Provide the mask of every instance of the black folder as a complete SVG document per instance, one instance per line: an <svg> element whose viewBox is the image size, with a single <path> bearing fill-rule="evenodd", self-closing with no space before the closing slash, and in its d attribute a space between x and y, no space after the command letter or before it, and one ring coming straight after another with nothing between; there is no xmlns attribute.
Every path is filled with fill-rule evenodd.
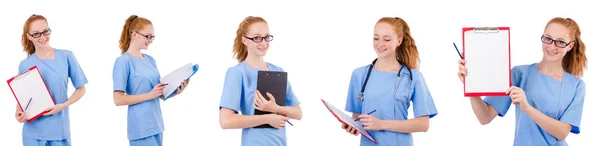
<svg viewBox="0 0 600 146"><path fill-rule="evenodd" d="M285 106L286 101L287 85L287 72L277 71L258 71L257 84L257 89L262 95L266 100L271 100L266 93L268 92L273 95L274 98L276 98L276 104L280 106ZM262 111L255 109L254 115L258 115L271 114L271 112ZM252 128L275 128L268 124L263 124ZM259 97L254 97L257 98Z"/></svg>

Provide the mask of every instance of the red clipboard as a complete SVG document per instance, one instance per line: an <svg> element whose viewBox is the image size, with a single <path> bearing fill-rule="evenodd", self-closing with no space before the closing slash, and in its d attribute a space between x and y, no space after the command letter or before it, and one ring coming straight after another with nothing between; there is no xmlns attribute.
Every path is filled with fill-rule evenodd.
<svg viewBox="0 0 600 146"><path fill-rule="evenodd" d="M321 100L325 106L337 120L347 125L351 126L356 129L362 135L376 144L378 144L378 142L371 136L369 132L364 129L361 124L357 124L352 118L342 113L342 111L338 109L324 100L322 98ZM340 114L342 115L338 115L338 113Z"/></svg>
<svg viewBox="0 0 600 146"><path fill-rule="evenodd" d="M466 50L467 45L466 36L467 32L479 33L476 31L480 31L482 33L499 33L497 32L506 33L506 40L501 39L497 40L491 40L495 43L506 43L507 45L508 61L506 66L507 70L502 71L502 77L506 73L505 79L499 78L494 78L497 80L502 80L506 79L505 81L493 86L494 90L478 91L466 91L469 89L474 87L472 86L468 87L467 82L468 84L467 77L463 77L465 83L463 85L464 97L477 96L508 96L505 91L512 85L511 74L511 66L510 43L510 27L463 27L462 30L463 59L466 60L469 53ZM494 69L501 69L503 65L496 65ZM503 55L507 51L500 51L504 53L498 53ZM471 75L471 69L469 69L469 75ZM485 88L483 87L476 87L479 88ZM491 73L496 73L495 71Z"/></svg>
<svg viewBox="0 0 600 146"><path fill-rule="evenodd" d="M56 104L46 84L41 75L37 66L33 66L26 71L22 73L7 80L8 85L10 88L18 104L20 109L26 113L27 117L27 121L30 122L38 118L49 111L45 111L46 106L52 106ZM36 105L42 105L38 107L38 106L34 109L30 108L26 111L24 106L34 107L27 105L33 103L33 93L37 93L34 95L42 95L35 99L41 98L45 96L49 97L49 99L45 98L41 100L37 100L44 104L41 104L36 101ZM35 88L44 88L46 92L31 92L27 89L22 89L27 87L25 87L29 81L38 82L42 83L32 84L29 88L34 88L33 90L37 90ZM32 94L32 97L25 101L19 99L27 99L27 97L19 98L19 95L23 95L26 94Z"/></svg>

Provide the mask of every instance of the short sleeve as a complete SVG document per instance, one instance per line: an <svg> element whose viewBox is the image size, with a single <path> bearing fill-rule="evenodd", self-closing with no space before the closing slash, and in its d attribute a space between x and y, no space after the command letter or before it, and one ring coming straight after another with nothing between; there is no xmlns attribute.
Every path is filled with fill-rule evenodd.
<svg viewBox="0 0 600 146"><path fill-rule="evenodd" d="M580 128L579 130L581 120L585 94L586 87L585 83L581 80L576 87L576 89L575 94L573 99L562 115L559 119L561 121L569 124L572 125L571 133L578 134L580 133Z"/></svg>
<svg viewBox="0 0 600 146"><path fill-rule="evenodd" d="M288 80L287 86L286 101L286 106L298 106L300 103L298 99L294 93L292 89L291 85Z"/></svg>
<svg viewBox="0 0 600 146"><path fill-rule="evenodd" d="M26 70L27 70L26 66L25 68L22 61L19 65L17 74L20 74Z"/></svg>
<svg viewBox="0 0 600 146"><path fill-rule="evenodd" d="M415 76L414 85L412 97L414 117L429 116L429 118L433 118L438 113L435 105L429 90L426 84L426 82L423 76L419 71L413 70Z"/></svg>
<svg viewBox="0 0 600 146"><path fill-rule="evenodd" d="M498 116L502 117L506 115L507 112L512 104L512 99L508 96L489 96L491 97L486 97L484 100L485 103L491 106L498 112ZM511 75L512 85L515 86L522 88L520 85L524 74L521 67L513 67Z"/></svg>
<svg viewBox="0 0 600 146"><path fill-rule="evenodd" d="M346 103L345 110L352 113L357 114L361 114L362 112L362 105L361 101L358 100L357 97L360 91L361 84L361 80L360 76L361 76L360 70L363 68L359 68L354 70L351 76L350 82L348 90Z"/></svg>
<svg viewBox="0 0 600 146"><path fill-rule="evenodd" d="M88 81L83 71L76 58L72 52L68 51L67 55L68 69L68 74L71 80L72 84L75 88L79 88L88 83Z"/></svg>
<svg viewBox="0 0 600 146"><path fill-rule="evenodd" d="M237 112L241 110L241 102L243 95L243 89L242 74L238 69L234 68L229 68L227 71L225 78L220 104L220 108L228 108L233 110Z"/></svg>
<svg viewBox="0 0 600 146"><path fill-rule="evenodd" d="M120 57L115 61L113 69L113 91L120 91L127 92L126 90L129 74L129 70L128 61L126 58Z"/></svg>

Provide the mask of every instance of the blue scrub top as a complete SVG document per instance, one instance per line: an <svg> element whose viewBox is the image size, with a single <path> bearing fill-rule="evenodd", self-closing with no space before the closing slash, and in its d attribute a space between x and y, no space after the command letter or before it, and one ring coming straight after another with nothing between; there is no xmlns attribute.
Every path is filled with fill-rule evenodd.
<svg viewBox="0 0 600 146"><path fill-rule="evenodd" d="M128 51L116 59L113 70L113 85L114 91L122 91L129 95L136 95L150 92L156 84L160 83L160 75L154 58L146 54L143 54L144 58L134 58ZM128 136L128 140L134 140L158 134L164 132L164 124L160 105L160 101L157 97L156 98L128 106L127 126Z"/></svg>
<svg viewBox="0 0 600 146"><path fill-rule="evenodd" d="M413 81L410 80L410 72L405 68L402 70L398 87L395 98L394 93L398 77L396 72L384 72L373 69L364 92L364 102L357 99L370 65L354 69L350 82L345 110L352 113L359 114L366 114L371 111L378 110L371 115L383 120L407 120L411 100L413 104L413 111L414 117L428 116L431 118L437 115L437 110L431 95L425 82L423 75L416 69L411 69L413 76ZM386 146L413 145L413 139L411 133L403 133L384 130L368 130L372 137L381 145ZM361 136L360 146L370 146L377 145L365 137Z"/></svg>
<svg viewBox="0 0 600 146"><path fill-rule="evenodd" d="M572 125L571 133L578 134L580 131L580 125L585 93L585 83L579 78L569 73L565 72L561 82L551 77L538 72L538 63L533 64L517 66L512 69L512 81L513 85L523 89L525 91L528 103L536 109L548 116L555 119ZM564 146L568 145L565 140L560 141L537 125L532 119L516 105L516 122L514 144L516 146L543 145ZM512 104L511 98L507 96L501 96L499 97L486 97L484 101L498 111L500 117L504 116Z"/></svg>
<svg viewBox="0 0 600 146"><path fill-rule="evenodd" d="M254 115L254 95L257 85L257 78L259 69L251 68L245 60L239 64L228 69L226 75L221 99L220 104L220 108L226 108L231 109L237 112L241 111L242 114L247 116ZM244 128L242 131L242 146L287 146L286 133L287 125L280 129L270 128ZM298 106L300 103L293 92L289 80L287 85L286 106ZM272 71L283 71L283 69L267 62L268 68Z"/></svg>
<svg viewBox="0 0 600 146"><path fill-rule="evenodd" d="M69 78L74 88L79 88L88 83L87 79L77 60L71 51L55 49L55 59L38 59L35 53L29 56L20 62L18 72L21 73L36 65L43 79L46 84L49 91L56 104L61 104L68 100L69 95L67 95L68 85ZM26 122L24 123L22 135L26 138L44 140L57 140L70 139L69 107L67 107L60 112L49 116L42 116L30 122Z"/></svg>

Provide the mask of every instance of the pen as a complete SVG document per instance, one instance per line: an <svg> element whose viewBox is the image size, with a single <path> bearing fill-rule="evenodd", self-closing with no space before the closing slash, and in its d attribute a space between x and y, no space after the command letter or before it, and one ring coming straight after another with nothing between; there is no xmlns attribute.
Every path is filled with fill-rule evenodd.
<svg viewBox="0 0 600 146"><path fill-rule="evenodd" d="M30 104L32 100L31 96L25 108L25 110L27 110L29 105L30 105Z"/></svg>
<svg viewBox="0 0 600 146"><path fill-rule="evenodd" d="M167 83L163 84L160 86L167 86L169 84Z"/></svg>
<svg viewBox="0 0 600 146"><path fill-rule="evenodd" d="M288 121L290 120L286 120L286 122L292 126L294 125L290 122ZM279 112L278 115L280 115Z"/></svg>
<svg viewBox="0 0 600 146"><path fill-rule="evenodd" d="M374 110L368 113L366 114L369 115L375 112L377 110ZM358 121L360 118L358 118L354 120L354 122Z"/></svg>
<svg viewBox="0 0 600 146"><path fill-rule="evenodd" d="M457 52L461 58L462 59L464 59L462 56L455 43L453 42L455 48Z"/></svg>

